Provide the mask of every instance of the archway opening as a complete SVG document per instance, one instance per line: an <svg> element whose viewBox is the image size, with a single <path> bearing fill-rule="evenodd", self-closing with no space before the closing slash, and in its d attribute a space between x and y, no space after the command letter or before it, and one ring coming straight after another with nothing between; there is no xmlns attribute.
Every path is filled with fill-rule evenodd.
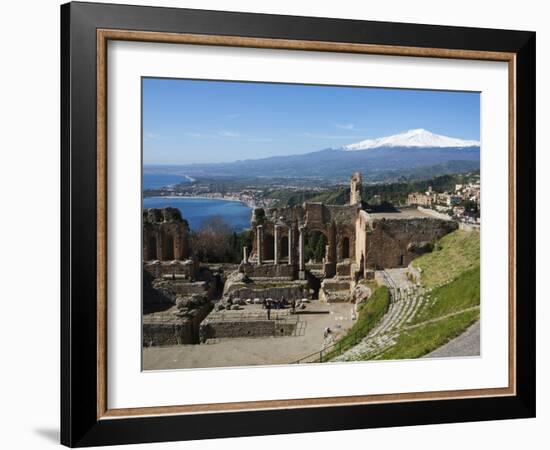
<svg viewBox="0 0 550 450"><path fill-rule="evenodd" d="M325 235L321 231L315 230L310 231L308 230L305 237L304 251L306 263L311 260L315 263L321 263L325 255L325 250L327 243L327 239Z"/></svg>
<svg viewBox="0 0 550 450"><path fill-rule="evenodd" d="M147 243L147 254L145 255L145 259L148 260L156 260L157 258L157 244L156 237L154 236L149 236Z"/></svg>
<svg viewBox="0 0 550 450"><path fill-rule="evenodd" d="M267 260L273 260L274 258L274 239L273 235L269 234L266 234L264 238L264 259Z"/></svg>
<svg viewBox="0 0 550 450"><path fill-rule="evenodd" d="M166 260L173 260L174 258L174 239L172 235L165 235L163 240L164 244L163 249L163 259Z"/></svg>
<svg viewBox="0 0 550 450"><path fill-rule="evenodd" d="M344 237L343 241L342 242L342 259L348 259L350 256L350 240L348 237Z"/></svg>
<svg viewBox="0 0 550 450"><path fill-rule="evenodd" d="M280 246L281 244L280 252L281 258L288 258L288 238L287 236L283 236L281 239L281 241Z"/></svg>

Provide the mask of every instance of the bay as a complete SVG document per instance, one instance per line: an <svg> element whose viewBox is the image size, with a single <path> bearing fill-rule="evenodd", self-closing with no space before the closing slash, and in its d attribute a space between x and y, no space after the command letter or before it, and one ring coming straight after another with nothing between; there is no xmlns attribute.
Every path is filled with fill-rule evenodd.
<svg viewBox="0 0 550 450"><path fill-rule="evenodd" d="M236 231L241 231L250 228L250 221L253 210L242 202L219 199L182 197L184 198L172 197L145 197L143 200L143 208L154 208L173 207L179 209L183 218L188 221L191 230L197 231L204 222L215 217L221 217L230 227Z"/></svg>

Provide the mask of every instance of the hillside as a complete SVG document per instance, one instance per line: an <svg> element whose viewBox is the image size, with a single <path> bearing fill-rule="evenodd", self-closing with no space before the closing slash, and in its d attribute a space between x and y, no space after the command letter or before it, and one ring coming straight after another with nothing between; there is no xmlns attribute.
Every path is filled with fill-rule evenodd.
<svg viewBox="0 0 550 450"><path fill-rule="evenodd" d="M407 326L402 329L393 345L377 355L375 359L389 359L418 358L438 348L459 335L480 318L480 237L478 232L467 232L458 230L435 242L434 251L413 260L413 266L421 270L421 288L416 296L423 300L421 306L407 322Z"/></svg>
<svg viewBox="0 0 550 450"><path fill-rule="evenodd" d="M386 202L395 205L405 204L409 193L427 191L430 185L436 192L453 191L456 184L465 184L478 176L478 171L469 173L447 175L408 181L401 181L389 183L381 183L363 184L362 189L362 200L370 205L374 205ZM349 203L349 186L339 186L319 192L308 190L291 191L285 190L274 190L266 191L266 196L278 200L277 206L295 206L306 201L313 202L322 202L326 204L342 205Z"/></svg>
<svg viewBox="0 0 550 450"><path fill-rule="evenodd" d="M392 300L387 312L363 340L334 359L338 361L363 360L388 360L418 358L440 347L461 334L480 318L480 290L479 233L471 232L455 231L434 243L434 251L413 260L413 266L423 269L418 283L392 290Z"/></svg>
<svg viewBox="0 0 550 450"><path fill-rule="evenodd" d="M395 344L376 356L376 359L392 359L417 358L425 355L440 347L461 334L480 318L480 270L479 263L476 267L462 272L452 281L437 288L425 292L425 302L410 321L408 326L403 329L397 338Z"/></svg>
<svg viewBox="0 0 550 450"><path fill-rule="evenodd" d="M458 230L445 236L434 244L434 250L415 259L412 263L413 267L421 270L421 282L424 287L429 288L433 288L448 283L462 273L479 266L480 262L480 234L476 232L469 232Z"/></svg>

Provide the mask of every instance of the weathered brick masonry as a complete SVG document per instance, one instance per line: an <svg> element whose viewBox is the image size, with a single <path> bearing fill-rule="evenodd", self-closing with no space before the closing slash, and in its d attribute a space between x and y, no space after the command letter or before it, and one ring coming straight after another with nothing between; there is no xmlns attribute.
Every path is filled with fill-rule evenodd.
<svg viewBox="0 0 550 450"><path fill-rule="evenodd" d="M372 269L398 267L406 267L413 259L421 254L431 250L431 243L457 228L456 222L426 217L421 218L393 219L374 219L366 233L366 267Z"/></svg>

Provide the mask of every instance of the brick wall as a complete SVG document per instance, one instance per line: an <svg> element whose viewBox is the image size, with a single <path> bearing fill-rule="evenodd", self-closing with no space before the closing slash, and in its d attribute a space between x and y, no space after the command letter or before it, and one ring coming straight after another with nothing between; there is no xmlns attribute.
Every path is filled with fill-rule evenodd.
<svg viewBox="0 0 550 450"><path fill-rule="evenodd" d="M457 228L457 224L452 221L441 220L433 218L419 218L415 219L393 219L377 220L373 222L371 228L367 231L366 242L367 248L366 267L371 269L380 268L405 267L416 257L429 249L429 244Z"/></svg>
<svg viewBox="0 0 550 450"><path fill-rule="evenodd" d="M218 338L257 337L268 336L289 336L293 334L296 328L296 323L291 321L261 320L233 320L229 321L206 321L201 325L204 335L207 339Z"/></svg>

